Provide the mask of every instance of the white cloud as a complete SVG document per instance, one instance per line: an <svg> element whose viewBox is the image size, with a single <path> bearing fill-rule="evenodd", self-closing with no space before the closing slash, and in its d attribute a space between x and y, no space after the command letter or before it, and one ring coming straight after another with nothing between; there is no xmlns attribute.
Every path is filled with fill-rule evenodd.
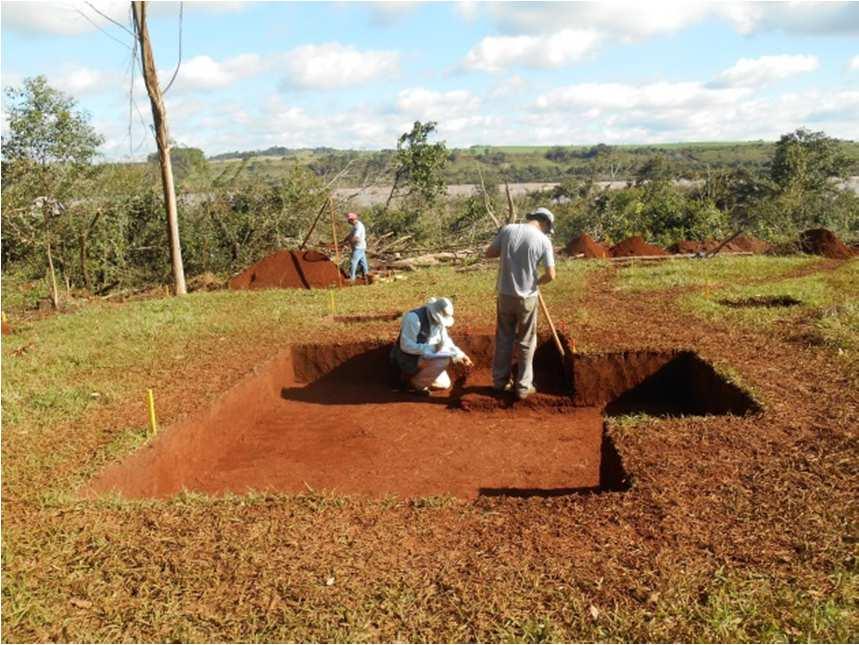
<svg viewBox="0 0 859 645"><path fill-rule="evenodd" d="M498 24L512 33L550 33L565 29L595 30L627 38L638 38L676 31L705 17L709 11L706 4L694 2L656 2L652 3L630 2L549 2L545 3L492 3L488 5L491 15Z"/></svg>
<svg viewBox="0 0 859 645"><path fill-rule="evenodd" d="M410 88L399 92L396 103L397 108L402 112L404 117L409 119L428 120L443 122L452 118L477 113L480 108L480 99L467 90L456 90L444 92L430 90L422 88Z"/></svg>
<svg viewBox="0 0 859 645"><path fill-rule="evenodd" d="M173 87L178 91L185 90L211 90L225 88L242 79L251 77L267 69L268 64L256 54L243 54L221 61L217 61L206 55L197 56L185 61L181 65ZM159 77L162 84L167 84L174 70L159 70Z"/></svg>
<svg viewBox="0 0 859 645"><path fill-rule="evenodd" d="M859 55L856 56L855 56L849 61L848 65L848 69L852 71L859 71Z"/></svg>
<svg viewBox="0 0 859 645"><path fill-rule="evenodd" d="M815 55L777 55L775 56L765 56L755 59L741 58L735 65L719 74L714 85L740 87L757 87L792 76L817 70L820 63Z"/></svg>
<svg viewBox="0 0 859 645"><path fill-rule="evenodd" d="M462 66L467 69L494 72L500 71L511 66L522 66L534 68L558 68L575 62L581 59L595 48L600 39L600 34L591 30L566 29L548 36L512 36L486 37L468 52Z"/></svg>
<svg viewBox="0 0 859 645"><path fill-rule="evenodd" d="M616 83L586 83L557 88L541 95L536 99L535 107L545 111L555 111L573 108L588 110L651 108L678 108L730 104L748 93L746 89L736 88L713 89L699 82L660 82L644 85L632 85Z"/></svg>
<svg viewBox="0 0 859 645"><path fill-rule="evenodd" d="M593 29L624 40L634 40L675 32L707 19L713 18L726 21L742 34L776 30L788 33L825 35L834 34L859 33L859 2L664 2L646 2L507 2L477 3L477 9L471 7L470 12L485 10L496 25L509 34L536 33L551 33L566 28Z"/></svg>
<svg viewBox="0 0 859 645"><path fill-rule="evenodd" d="M729 21L739 33L746 34L763 31L780 31L797 34L814 34L818 35L859 33L859 4L852 2L739 2L714 5L715 14Z"/></svg>
<svg viewBox="0 0 859 645"><path fill-rule="evenodd" d="M351 46L334 42L318 45L313 44L297 47L283 56L283 60L287 75L284 85L302 88L323 89L334 89L359 85L378 78L395 74L399 72L399 54L394 51L360 51Z"/></svg>
<svg viewBox="0 0 859 645"><path fill-rule="evenodd" d="M61 2L3 2L3 18L4 26L20 32L41 35L77 36L102 29L122 40L130 42L132 38L109 20L109 18L130 28L130 14L129 3L118 0L92 0L91 4L99 10L93 10L88 4L77 0ZM204 11L212 13L224 13L242 10L248 4L245 2L185 2L184 11ZM178 2L152 2L147 5L149 15L153 17L178 16Z"/></svg>
<svg viewBox="0 0 859 645"><path fill-rule="evenodd" d="M98 27L105 28L109 26L119 34L119 30L111 25L109 21L83 3L71 2L3 2L3 25L25 33L73 36L93 31ZM128 3L116 1L93 3L102 13L123 24L128 22L129 7Z"/></svg>
<svg viewBox="0 0 859 645"><path fill-rule="evenodd" d="M379 1L377 0L366 5L370 11L371 18L371 22L376 25L383 26L392 26L407 16L414 12L421 3L402 0L392 1Z"/></svg>
<svg viewBox="0 0 859 645"><path fill-rule="evenodd" d="M529 82L524 78L518 75L514 75L506 79L495 84L489 93L489 97L495 99L514 97L524 92L529 87Z"/></svg>

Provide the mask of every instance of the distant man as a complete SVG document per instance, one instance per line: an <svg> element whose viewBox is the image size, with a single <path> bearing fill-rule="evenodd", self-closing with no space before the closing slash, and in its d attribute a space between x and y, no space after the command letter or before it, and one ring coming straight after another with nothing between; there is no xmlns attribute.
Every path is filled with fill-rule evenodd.
<svg viewBox="0 0 859 645"><path fill-rule="evenodd" d="M500 258L497 280L497 321L493 367L493 387L498 391L513 391L517 398L523 400L536 391L533 385L533 357L536 347L536 334L538 311L538 287L551 282L556 276L553 249L548 236L553 232L554 216L547 208L539 208L526 216L526 223L506 225L500 229L484 255L489 258ZM518 374L511 378L514 343L518 348ZM542 276L538 275L538 267L541 263L545 267Z"/></svg>
<svg viewBox="0 0 859 645"><path fill-rule="evenodd" d="M392 363L399 369L404 381L415 391L445 390L451 388L451 380L446 370L450 362L472 365L470 358L453 343L447 331L454 323L452 302L447 298L434 298L429 299L425 305L404 314L401 320L401 329L396 343L391 352Z"/></svg>
<svg viewBox="0 0 859 645"><path fill-rule="evenodd" d="M366 279L368 275L368 265L366 257L366 233L364 224L360 221L358 215L353 212L349 212L346 216L347 221L351 224L352 227L349 233L342 242L342 244L349 244L351 248L351 253L350 282L355 280L358 267L361 266L362 276Z"/></svg>

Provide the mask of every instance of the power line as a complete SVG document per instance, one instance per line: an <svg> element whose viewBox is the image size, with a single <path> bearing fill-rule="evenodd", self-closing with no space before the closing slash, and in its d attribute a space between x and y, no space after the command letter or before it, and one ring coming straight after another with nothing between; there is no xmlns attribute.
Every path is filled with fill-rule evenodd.
<svg viewBox="0 0 859 645"><path fill-rule="evenodd" d="M176 78L181 65L182 57L182 39L183 17L183 10L184 2L179 2L179 49L177 65L171 78L165 89L163 90L162 94L166 94L171 87Z"/></svg>
<svg viewBox="0 0 859 645"><path fill-rule="evenodd" d="M122 29L127 33L133 37L135 35L124 25L123 25L101 11L90 2L87 0L86 4L97 13L109 21Z"/></svg>
<svg viewBox="0 0 859 645"><path fill-rule="evenodd" d="M120 44L129 49L132 49L128 44L117 38L105 30L94 21L88 16L84 12L77 8L75 8L78 14L82 16L85 19L94 27L99 31L116 42Z"/></svg>

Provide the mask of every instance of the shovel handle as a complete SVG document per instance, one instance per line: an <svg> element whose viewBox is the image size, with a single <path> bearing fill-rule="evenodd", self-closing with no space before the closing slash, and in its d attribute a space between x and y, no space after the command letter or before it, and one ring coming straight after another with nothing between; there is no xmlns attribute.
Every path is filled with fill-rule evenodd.
<svg viewBox="0 0 859 645"><path fill-rule="evenodd" d="M541 310L547 321L553 335L555 344L561 357L565 357L565 351L562 345L551 317L542 296L542 293L538 291L538 298Z"/></svg>

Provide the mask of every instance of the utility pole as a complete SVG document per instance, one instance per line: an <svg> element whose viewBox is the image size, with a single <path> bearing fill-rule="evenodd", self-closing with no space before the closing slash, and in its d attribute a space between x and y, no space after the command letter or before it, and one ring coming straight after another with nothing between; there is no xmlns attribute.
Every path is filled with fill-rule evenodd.
<svg viewBox="0 0 859 645"><path fill-rule="evenodd" d="M143 74L152 109L156 141L159 153L160 165L167 218L171 260L174 280L174 295L182 295L187 294L179 233L177 208L170 153L170 147L165 108L158 80L146 22L146 2L136 0L131 2L134 20L135 34L139 41Z"/></svg>

